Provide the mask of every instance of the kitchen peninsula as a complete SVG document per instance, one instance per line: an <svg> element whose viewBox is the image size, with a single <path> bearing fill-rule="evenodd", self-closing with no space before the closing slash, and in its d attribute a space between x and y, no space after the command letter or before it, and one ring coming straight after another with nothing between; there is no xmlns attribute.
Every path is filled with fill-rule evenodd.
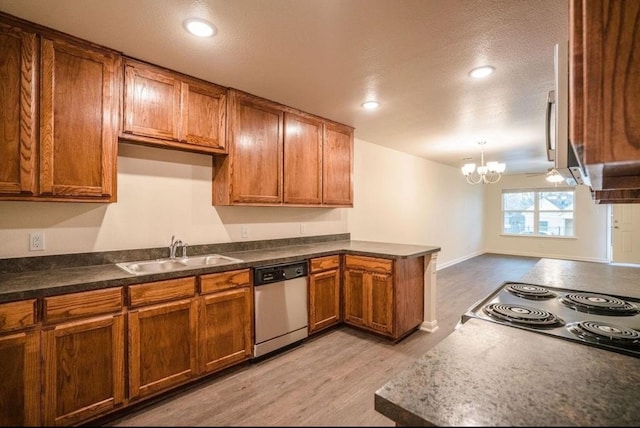
<svg viewBox="0 0 640 428"><path fill-rule="evenodd" d="M449 336L410 367L375 392L375 409L401 426L637 426L640 422L640 410L637 405L640 395L640 358L490 322L471 318L462 324ZM608 293L640 298L640 268L542 258L523 278L505 278L542 286L566 288L596 293Z"/></svg>

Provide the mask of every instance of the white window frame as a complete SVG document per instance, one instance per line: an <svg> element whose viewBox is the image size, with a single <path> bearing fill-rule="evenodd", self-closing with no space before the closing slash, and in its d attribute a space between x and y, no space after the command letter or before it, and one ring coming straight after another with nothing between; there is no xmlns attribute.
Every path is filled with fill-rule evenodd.
<svg viewBox="0 0 640 428"><path fill-rule="evenodd" d="M501 205L501 216L500 220L501 224L501 235L508 236L527 237L563 239L564 238L576 238L576 230L575 226L576 218L576 195L575 188L571 187L564 187L560 188L534 188L512 189L502 189L500 201ZM540 199L538 194L543 193L548 193L551 192L569 192L573 193L573 208L571 211L573 215L572 235L549 235L540 233L539 226L540 213L551 212L557 212L559 211L540 210L539 203ZM534 229L531 234L510 233L505 230L505 212L533 212L533 225ZM519 210L505 210L504 195L511 193L534 193L534 207L533 211Z"/></svg>

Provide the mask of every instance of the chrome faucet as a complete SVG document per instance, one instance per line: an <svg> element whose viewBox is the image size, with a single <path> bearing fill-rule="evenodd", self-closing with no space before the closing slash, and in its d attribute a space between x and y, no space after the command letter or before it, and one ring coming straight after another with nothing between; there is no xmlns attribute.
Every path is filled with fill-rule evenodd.
<svg viewBox="0 0 640 428"><path fill-rule="evenodd" d="M176 251L178 247L183 246L183 258L186 254L186 248L184 243L180 240L174 241L175 237L175 235L173 235L171 239L171 243L169 247L170 253L170 258L175 260L176 256Z"/></svg>

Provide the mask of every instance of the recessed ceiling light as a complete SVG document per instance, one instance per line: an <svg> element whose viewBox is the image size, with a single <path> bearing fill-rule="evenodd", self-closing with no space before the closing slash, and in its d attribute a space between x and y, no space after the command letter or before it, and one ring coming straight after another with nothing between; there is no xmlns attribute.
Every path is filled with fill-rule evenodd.
<svg viewBox="0 0 640 428"><path fill-rule="evenodd" d="M366 109L371 110L375 109L379 107L379 102L375 101L367 101L362 104L362 107Z"/></svg>
<svg viewBox="0 0 640 428"><path fill-rule="evenodd" d="M472 69L469 73L469 75L474 78L483 78L488 76L494 72L495 68L492 66L482 66Z"/></svg>
<svg viewBox="0 0 640 428"><path fill-rule="evenodd" d="M199 18L191 18L184 21L184 27L192 34L199 37L208 37L212 36L216 34L216 29L214 25L207 21L203 19Z"/></svg>

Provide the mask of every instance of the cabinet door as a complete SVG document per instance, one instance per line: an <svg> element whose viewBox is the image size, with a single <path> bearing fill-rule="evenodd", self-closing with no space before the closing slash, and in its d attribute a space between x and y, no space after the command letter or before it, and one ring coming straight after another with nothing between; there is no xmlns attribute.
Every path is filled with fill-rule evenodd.
<svg viewBox="0 0 640 428"><path fill-rule="evenodd" d="M274 103L255 97L232 92L230 99L231 107L229 133L230 145L228 149L231 162L230 168L231 180L231 203L247 203L278 204L282 203L282 171L283 111Z"/></svg>
<svg viewBox="0 0 640 428"><path fill-rule="evenodd" d="M129 337L129 398L134 399L145 397L191 379L197 374L196 358L197 310L197 299L182 300L136 309L128 313Z"/></svg>
<svg viewBox="0 0 640 428"><path fill-rule="evenodd" d="M346 268L344 272L344 280L343 284L344 296L344 322L350 324L358 326L367 326L366 320L367 316L366 311L367 302L370 296L367 295L366 276L364 271Z"/></svg>
<svg viewBox="0 0 640 428"><path fill-rule="evenodd" d="M368 326L372 329L385 334L391 334L393 330L393 279L390 274L382 273L369 273L367 276L367 292L371 297L369 302L370 306L367 312L368 316L366 322Z"/></svg>
<svg viewBox="0 0 640 428"><path fill-rule="evenodd" d="M124 124L123 133L175 141L179 140L179 133L181 117L181 83L173 75L163 72L155 67L143 63L133 62L128 60L125 66Z"/></svg>
<svg viewBox="0 0 640 428"><path fill-rule="evenodd" d="M639 189L640 183L640 65L640 1L600 1L572 0L570 4L570 39L571 43L570 74L570 140L581 149L582 161L587 167L593 190L620 189Z"/></svg>
<svg viewBox="0 0 640 428"><path fill-rule="evenodd" d="M36 34L0 22L0 95L0 155L0 194L35 194L37 190L36 181L36 146L37 142L36 123L37 105L36 107L37 80Z"/></svg>
<svg viewBox="0 0 640 428"><path fill-rule="evenodd" d="M283 172L284 188L284 202L290 204L313 204L320 205L322 201L322 155L323 121L317 118L286 112L284 116L285 127L284 132L284 168Z"/></svg>
<svg viewBox="0 0 640 428"><path fill-rule="evenodd" d="M124 326L122 314L118 314L81 320L44 328L42 334L43 360L43 411L44 425L52 426L73 425L114 409L123 402L125 390L124 363Z"/></svg>
<svg viewBox="0 0 640 428"><path fill-rule="evenodd" d="M119 95L121 72L121 58L117 54L96 51L60 40L43 38L41 43L42 67L40 106L40 194L53 196L90 197L106 201L115 201L116 175L117 137L119 109Z"/></svg>
<svg viewBox="0 0 640 428"><path fill-rule="evenodd" d="M345 126L331 123L325 124L325 136L323 148L323 178L322 182L323 190L323 204L327 205L348 206L353 206L353 179L352 175L353 165L353 129Z"/></svg>
<svg viewBox="0 0 640 428"><path fill-rule="evenodd" d="M1 381L0 392L0 426L41 426L40 413L40 347L39 332L32 331L30 332L22 332L0 337L0 377Z"/></svg>
<svg viewBox="0 0 640 428"><path fill-rule="evenodd" d="M252 295L250 286L239 288L207 295L200 298L199 346L200 360L200 373L212 372L249 358L252 354Z"/></svg>
<svg viewBox="0 0 640 428"><path fill-rule="evenodd" d="M182 97L182 126L180 132L180 140L190 144L218 149L225 153L226 139L226 89L214 85L200 84L193 82L183 82L181 91Z"/></svg>
<svg viewBox="0 0 640 428"><path fill-rule="evenodd" d="M338 323L341 321L340 312L340 272L338 268L325 271L309 275L309 285L310 289L309 298L309 333L317 331Z"/></svg>

